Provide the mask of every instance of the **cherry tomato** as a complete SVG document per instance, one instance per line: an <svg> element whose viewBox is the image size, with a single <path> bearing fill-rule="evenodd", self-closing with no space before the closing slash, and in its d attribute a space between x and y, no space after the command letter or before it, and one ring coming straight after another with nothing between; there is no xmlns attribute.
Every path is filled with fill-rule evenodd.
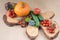
<svg viewBox="0 0 60 40"><path fill-rule="evenodd" d="M21 26L22 22L22 21L19 22Z"/></svg>
<svg viewBox="0 0 60 40"><path fill-rule="evenodd" d="M50 33L54 33L54 28L48 27L47 27L48 32Z"/></svg>
<svg viewBox="0 0 60 40"><path fill-rule="evenodd" d="M43 26L46 26L44 23Z"/></svg>
<svg viewBox="0 0 60 40"><path fill-rule="evenodd" d="M46 27L47 31L50 33L54 33L55 27L56 29L56 24L52 24L52 22L48 20L44 20L41 24Z"/></svg>
<svg viewBox="0 0 60 40"><path fill-rule="evenodd" d="M41 22L42 25L44 22Z"/></svg>
<svg viewBox="0 0 60 40"><path fill-rule="evenodd" d="M48 27L49 24L44 24Z"/></svg>
<svg viewBox="0 0 60 40"><path fill-rule="evenodd" d="M48 22L44 21L45 24L48 24L46 23Z"/></svg>
<svg viewBox="0 0 60 40"><path fill-rule="evenodd" d="M54 33L54 31L49 31L49 33Z"/></svg>
<svg viewBox="0 0 60 40"><path fill-rule="evenodd" d="M17 16L16 15L14 11L13 10L9 10L9 17L13 18Z"/></svg>

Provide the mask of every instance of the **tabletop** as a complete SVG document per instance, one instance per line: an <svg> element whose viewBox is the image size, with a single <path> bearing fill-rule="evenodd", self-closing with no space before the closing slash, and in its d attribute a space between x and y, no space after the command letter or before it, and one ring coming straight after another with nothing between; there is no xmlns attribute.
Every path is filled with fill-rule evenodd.
<svg viewBox="0 0 60 40"><path fill-rule="evenodd" d="M5 7L5 3L10 2L17 2L15 3L22 1L26 2L30 5L31 9L36 8L36 7L40 8L42 12L44 12L48 10L52 10L55 14L55 16L52 20L58 21L57 22L59 26L60 29L60 0L0 0L0 40L30 40L27 36L25 32L26 32L26 28L22 28L19 26L10 27L5 24L3 20L3 16L7 11L6 12L4 5ZM38 40L48 40L42 31L43 30L39 30L39 34L37 38L35 39ZM60 40L60 33L57 38L53 39L56 40Z"/></svg>

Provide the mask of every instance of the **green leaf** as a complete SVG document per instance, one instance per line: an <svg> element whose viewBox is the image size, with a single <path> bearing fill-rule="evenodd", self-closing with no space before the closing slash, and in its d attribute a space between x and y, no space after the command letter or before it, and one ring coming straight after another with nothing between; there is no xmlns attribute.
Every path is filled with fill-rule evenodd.
<svg viewBox="0 0 60 40"><path fill-rule="evenodd" d="M54 24L53 25L52 23L51 28L54 28Z"/></svg>

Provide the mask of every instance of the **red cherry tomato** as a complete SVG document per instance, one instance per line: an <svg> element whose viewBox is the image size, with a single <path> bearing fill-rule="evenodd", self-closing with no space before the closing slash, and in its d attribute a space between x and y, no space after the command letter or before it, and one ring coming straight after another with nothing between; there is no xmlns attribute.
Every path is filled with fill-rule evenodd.
<svg viewBox="0 0 60 40"><path fill-rule="evenodd" d="M46 27L46 30L50 33L54 33L55 28L56 28L56 24L55 23L53 27L54 27L53 29L52 26L52 21L46 20L44 20L41 24Z"/></svg>
<svg viewBox="0 0 60 40"><path fill-rule="evenodd" d="M49 33L54 33L54 31L49 31Z"/></svg>
<svg viewBox="0 0 60 40"><path fill-rule="evenodd" d="M39 8L35 8L34 10L34 14L39 15L41 11Z"/></svg>
<svg viewBox="0 0 60 40"><path fill-rule="evenodd" d="M13 10L9 10L9 17L13 18L17 16L16 15L14 11Z"/></svg>
<svg viewBox="0 0 60 40"><path fill-rule="evenodd" d="M21 20L20 23L19 21L20 25L22 24Z"/></svg>
<svg viewBox="0 0 60 40"><path fill-rule="evenodd" d="M44 23L43 26L46 26Z"/></svg>
<svg viewBox="0 0 60 40"><path fill-rule="evenodd" d="M44 19L44 24L48 24L47 23Z"/></svg>
<svg viewBox="0 0 60 40"><path fill-rule="evenodd" d="M44 24L48 27L49 24Z"/></svg>
<svg viewBox="0 0 60 40"><path fill-rule="evenodd" d="M54 33L54 28L48 27L47 27L48 32L50 33Z"/></svg>

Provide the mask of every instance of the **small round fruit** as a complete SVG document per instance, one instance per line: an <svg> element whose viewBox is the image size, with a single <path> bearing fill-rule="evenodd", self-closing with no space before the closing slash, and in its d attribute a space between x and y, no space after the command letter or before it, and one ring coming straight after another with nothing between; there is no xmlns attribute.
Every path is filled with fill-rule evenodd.
<svg viewBox="0 0 60 40"><path fill-rule="evenodd" d="M21 2L17 3L17 4L14 9L14 11L18 17L25 16L27 16L29 14L30 10L30 6L25 2Z"/></svg>
<svg viewBox="0 0 60 40"><path fill-rule="evenodd" d="M47 26L47 31L50 33L54 33L54 28L48 27Z"/></svg>
<svg viewBox="0 0 60 40"><path fill-rule="evenodd" d="M27 26L26 22L25 22L21 24L22 27L26 27Z"/></svg>
<svg viewBox="0 0 60 40"><path fill-rule="evenodd" d="M22 22L22 21L20 21L19 23L21 26Z"/></svg>
<svg viewBox="0 0 60 40"><path fill-rule="evenodd" d="M28 18L25 18L26 23L27 22L30 22L31 19L27 17Z"/></svg>
<svg viewBox="0 0 60 40"><path fill-rule="evenodd" d="M8 2L5 4L5 8L6 10L13 9L14 9L14 8L16 4L17 3Z"/></svg>
<svg viewBox="0 0 60 40"><path fill-rule="evenodd" d="M20 20L19 23L21 27L26 27L27 26L27 22L24 21L26 20Z"/></svg>
<svg viewBox="0 0 60 40"><path fill-rule="evenodd" d="M9 10L9 15L8 16L12 18L16 17L16 15L13 10Z"/></svg>
<svg viewBox="0 0 60 40"><path fill-rule="evenodd" d="M46 27L50 27L52 24L52 22L48 20L45 19L45 20L41 22L42 25Z"/></svg>
<svg viewBox="0 0 60 40"><path fill-rule="evenodd" d="M30 20L29 25L34 26L35 24L36 23L32 20Z"/></svg>
<svg viewBox="0 0 60 40"><path fill-rule="evenodd" d="M39 15L41 10L39 8L35 8L34 10L34 14Z"/></svg>
<svg viewBox="0 0 60 40"><path fill-rule="evenodd" d="M45 26L47 25L43 24L44 27L47 27Z"/></svg>

